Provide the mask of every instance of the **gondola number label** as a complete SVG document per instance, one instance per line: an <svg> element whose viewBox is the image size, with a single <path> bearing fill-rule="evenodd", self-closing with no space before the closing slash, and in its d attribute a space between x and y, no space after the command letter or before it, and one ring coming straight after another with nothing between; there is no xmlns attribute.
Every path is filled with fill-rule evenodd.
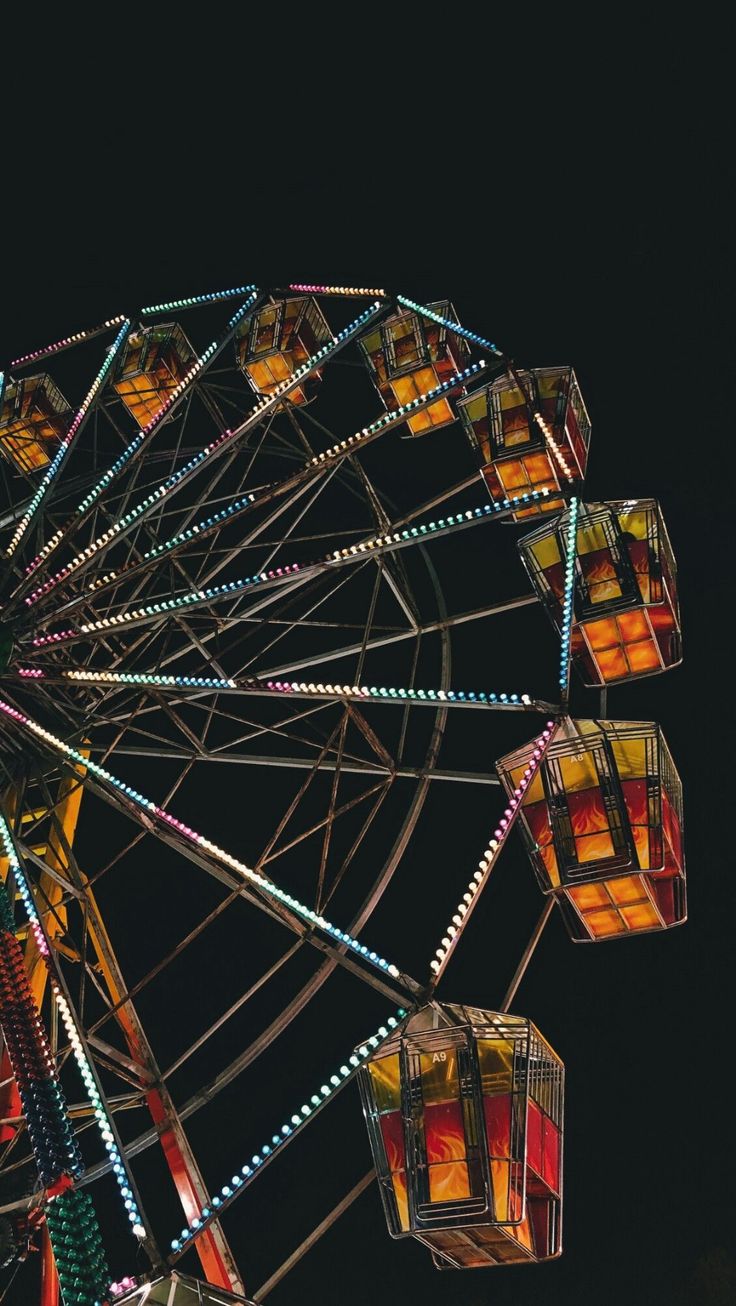
<svg viewBox="0 0 736 1306"><path fill-rule="evenodd" d="M433 1063L438 1062L446 1062L447 1056L445 1051L440 1052L435 1052L432 1059Z"/></svg>

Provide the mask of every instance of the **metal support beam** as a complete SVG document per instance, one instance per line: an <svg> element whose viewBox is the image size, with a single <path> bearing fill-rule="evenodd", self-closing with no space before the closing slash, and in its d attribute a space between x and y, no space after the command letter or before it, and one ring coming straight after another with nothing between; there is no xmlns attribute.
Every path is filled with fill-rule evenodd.
<svg viewBox="0 0 736 1306"><path fill-rule="evenodd" d="M375 1171L371 1170L359 1181L298 1246L282 1264L261 1286L255 1293L254 1302L258 1306L288 1273L319 1240L364 1191L371 1185L375 1178Z"/></svg>

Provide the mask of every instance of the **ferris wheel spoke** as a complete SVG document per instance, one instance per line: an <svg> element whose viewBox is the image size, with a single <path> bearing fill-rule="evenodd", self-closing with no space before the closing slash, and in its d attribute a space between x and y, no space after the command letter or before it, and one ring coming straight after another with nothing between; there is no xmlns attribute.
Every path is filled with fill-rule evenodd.
<svg viewBox="0 0 736 1306"><path fill-rule="evenodd" d="M281 1264L260 1286L254 1294L255 1301L262 1302L270 1293L302 1259L305 1254L309 1251L353 1204L376 1180L376 1170L372 1167L314 1228L310 1233Z"/></svg>
<svg viewBox="0 0 736 1306"><path fill-rule="evenodd" d="M246 680L197 676L115 672L73 668L42 671L41 675L48 683L67 682L78 684L148 687L159 695L170 689L180 695L185 690L198 697L208 693L217 693L269 698L284 695L298 700L315 698L330 702L347 702L434 708L440 703L447 707L471 710L524 711L548 713L558 711L558 706L525 693L444 690L438 689L388 688L371 685L336 685L311 682ZM32 673L34 679L41 668L35 668ZM24 671L22 667L18 674L23 677Z"/></svg>
<svg viewBox="0 0 736 1306"><path fill-rule="evenodd" d="M271 514L242 541L238 545L237 551L254 543L262 532L270 525L281 516L286 509L296 502L307 487L297 488L295 495ZM308 576L317 573L323 566L333 566L342 559L347 560L354 555L352 546L350 550L337 550L330 553L327 558L315 564L298 564L286 568L286 572L300 570ZM355 548L361 551L366 551L369 546L379 553L394 549L399 542L392 538L387 544L385 536L378 537L368 536L368 543L364 541L358 542ZM150 563L151 567L160 563L161 546L157 546L141 559L141 564ZM54 609L54 619L66 614L81 601L81 597ZM222 567L225 562L221 562L216 568L200 579L201 584L208 584ZM413 533L406 533L405 543L410 543L428 532L420 530ZM445 496L435 497L429 504L423 505L426 511L444 501ZM120 571L111 573L111 580L106 584L116 584L117 580L126 573ZM450 496L455 493L457 489L466 487L468 481L461 483L460 487L452 487L446 494ZM411 520L422 513L420 508L409 517L402 519L402 524ZM195 526L191 534L196 534L198 541L205 533ZM264 579L263 583L267 583L267 579L278 583L279 577L275 574ZM464 527L469 524L474 524L473 520L468 519L463 523L457 523ZM330 474L337 469L338 464L334 464ZM387 528L389 532L394 531L395 527L391 526ZM432 532L437 531L437 526L433 523ZM260 573L257 581L254 577L254 583L260 583ZM132 568L134 571L138 564L133 563ZM440 527L438 533L444 533ZM264 566L268 567L268 562L264 562ZM229 553L226 560L233 555ZM319 487L317 494L322 491ZM471 483L475 483L474 477Z"/></svg>
<svg viewBox="0 0 736 1306"><path fill-rule="evenodd" d="M120 327L126 320L126 314L120 314L105 321L100 325L82 330L53 343L28 353L10 361L9 368L21 369L31 364L40 362L67 350L81 343L91 340L115 327Z"/></svg>
<svg viewBox="0 0 736 1306"><path fill-rule="evenodd" d="M150 759L188 760L198 763L223 763L292 769L309 769L312 764L308 758L220 751L199 753L193 757L191 753L180 748L162 746L158 748L130 745L125 745L115 750L118 755ZM419 780L444 781L498 786L500 782L494 773L433 769L429 771L421 767L398 766L392 771L393 778ZM376 763L344 760L341 768L344 772L368 775L387 775L386 768ZM327 772L334 768L336 762L326 759L322 764L322 769Z"/></svg>
<svg viewBox="0 0 736 1306"><path fill-rule="evenodd" d="M378 635L362 643L357 643L299 658L293 662L270 667L259 674L264 678L272 679L359 653L364 647L366 651L417 638L416 637L451 629L459 625L497 615L539 602L536 595L528 595L517 599L487 606L479 609L423 624L416 629L397 630Z"/></svg>
<svg viewBox="0 0 736 1306"><path fill-rule="evenodd" d="M141 317L151 317L175 311L182 311L224 301L254 292L258 289L253 283L248 285L231 288L225 290L205 293L148 306L141 310Z"/></svg>
<svg viewBox="0 0 736 1306"><path fill-rule="evenodd" d="M221 724L231 724L236 730L233 738L208 751L208 755L215 759L226 752L231 753L241 744L266 736L273 736L280 741L300 745L307 749L322 748L323 738L310 738L302 733L296 733L292 727L301 722L314 723L307 719L321 716L332 709L333 704L321 703L302 711L295 711L271 724L254 721L224 710L221 705L217 704L217 717ZM109 753L123 751L120 739L151 740L159 749L176 748L170 739L138 724L143 717L152 716L161 724L156 715L156 705L149 703L138 709L133 723L127 709L114 714L97 714L97 730L107 725L116 730L116 740L109 748ZM187 705L194 709L209 713L209 705L194 700ZM198 761L206 753L203 746L200 751L193 754L190 747L184 755ZM363 759L351 758L357 762Z"/></svg>
<svg viewBox="0 0 736 1306"><path fill-rule="evenodd" d="M332 748L335 737L341 731L344 718L343 713L343 719L333 728L324 745L310 767L309 774L287 807L283 815L277 824L273 833L256 861L255 868L260 871L267 861L272 850L275 846L301 801L311 785L320 768L320 764Z"/></svg>

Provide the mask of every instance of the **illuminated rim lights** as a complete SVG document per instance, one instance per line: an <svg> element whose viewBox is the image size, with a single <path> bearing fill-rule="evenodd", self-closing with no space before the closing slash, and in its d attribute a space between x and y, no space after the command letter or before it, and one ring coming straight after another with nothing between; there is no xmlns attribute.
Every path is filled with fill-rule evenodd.
<svg viewBox="0 0 736 1306"><path fill-rule="evenodd" d="M552 451L553 455L567 480L571 483L576 479L555 439L551 429L544 417L539 411L534 411L534 419L544 434L545 440Z"/></svg>
<svg viewBox="0 0 736 1306"><path fill-rule="evenodd" d="M288 681L206 677L66 668L59 671L33 667L16 667L19 677L107 685L132 685L177 690L250 692L435 705L556 711L523 695ZM550 492L544 489L509 498L424 524L386 533L335 551L314 562L290 564L230 583L195 591L33 639L33 647L40 648L161 616L189 605L230 597L256 585L287 583L310 572L397 547L545 499ZM285 397L385 307L385 290L293 283L288 290L307 294L369 297L377 300L256 405L241 425L218 436L24 600L29 607L106 548L208 460L279 405ZM77 763L149 817L167 825L181 839L193 844L291 911L311 929L321 929L333 942L396 979L402 979L399 969L303 904L9 704L0 700L0 710L70 762ZM0 815L0 836L28 915L30 929L49 972L50 985L91 1102L134 1233L141 1239L146 1235L132 1191L76 1020L61 986L55 962L24 871L16 855L10 830ZM171 1244L174 1262L253 1177L355 1073L407 1013L401 1007L294 1113L210 1201ZM142 310L143 316L194 307L252 293L227 324L226 332L200 355L160 410L80 503L72 519L47 542L25 571L31 574L50 554L80 516L88 511L135 454L258 298L254 285L156 304ZM503 847L556 728L550 720L535 740L531 756L431 962L431 988L439 981ZM457 372L447 380L309 460L296 476L330 466L449 390L455 389L486 366L482 361ZM96 579L89 588L93 590L112 583L124 572L185 545L297 479L292 476L257 493L242 495L229 506L149 550L137 561ZM11 557L41 502L129 330L130 322L119 316L104 326L124 325L18 527L7 553ZM569 683L578 510L578 499L570 499L566 552L559 682L565 702ZM400 294L398 303L503 359L503 353L491 341ZM533 416L566 479L575 479L542 413ZM16 366L82 341L104 327L72 336L14 362ZM133 1286L126 1278L115 1289Z"/></svg>
<svg viewBox="0 0 736 1306"><path fill-rule="evenodd" d="M173 1263L190 1242L201 1234L214 1219L218 1218L240 1189L246 1186L255 1176L258 1170L272 1159L275 1153L297 1134L310 1118L353 1078L358 1069L393 1031L407 1014L406 1009L400 1008L376 1032L362 1043L321 1086L288 1120L275 1131L270 1140L243 1165L200 1212L170 1245L174 1254L170 1259Z"/></svg>
<svg viewBox="0 0 736 1306"><path fill-rule="evenodd" d="M524 773L490 839L479 865L452 917L430 964L433 975L432 986L438 983L460 938L471 913L489 877L519 813L525 790L530 785L555 732L555 722L547 721L546 727L534 741L534 749Z"/></svg>
<svg viewBox="0 0 736 1306"><path fill-rule="evenodd" d="M290 284L287 289L302 293L341 296L374 297L378 296L385 298L387 293L384 289L343 286L333 286L302 284Z"/></svg>
<svg viewBox="0 0 736 1306"><path fill-rule="evenodd" d="M8 366L12 368L18 368L53 355L75 345L90 339L126 321L125 315L119 315L105 321L101 325L75 333L51 344L22 356L11 361Z"/></svg>
<svg viewBox="0 0 736 1306"><path fill-rule="evenodd" d="M253 283L245 286L237 287L222 291L218 291L170 301L146 307L141 310L142 317L199 306L210 303L220 302L227 299L254 292L257 288Z"/></svg>
<svg viewBox="0 0 736 1306"><path fill-rule="evenodd" d="M151 673L135 673L82 669L62 669L47 676L41 668L18 667L18 675L27 679L67 680L80 683L160 688L250 692L262 694L272 693L299 696L390 702L412 702L417 705L435 706L439 703L457 707L483 707L538 711L548 709L547 703L541 706L527 694L403 688L392 688L316 682L288 682L242 678L238 679Z"/></svg>
<svg viewBox="0 0 736 1306"><path fill-rule="evenodd" d="M397 297L398 302L407 307L477 345L488 350L499 357L503 357L502 351L494 344L482 336L443 316L426 306L422 305L400 294Z"/></svg>
<svg viewBox="0 0 736 1306"><path fill-rule="evenodd" d="M575 565L579 503L577 497L570 500L566 547L565 576L562 623L561 628L561 642L559 684L564 698L566 699L569 689L571 640L573 617L575 574Z"/></svg>

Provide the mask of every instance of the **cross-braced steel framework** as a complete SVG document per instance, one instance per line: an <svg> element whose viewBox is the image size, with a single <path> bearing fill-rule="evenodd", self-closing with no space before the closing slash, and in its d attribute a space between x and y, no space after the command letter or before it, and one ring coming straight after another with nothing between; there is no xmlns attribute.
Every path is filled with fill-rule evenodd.
<svg viewBox="0 0 736 1306"><path fill-rule="evenodd" d="M120 315L11 362L4 384L49 370L72 406L64 434L39 470L6 455L0 462L3 588L1 617L0 764L12 854L4 859L9 880L25 875L98 1090L138 1215L138 1236L157 1271L195 1247L208 1281L240 1294L244 1283L222 1227L222 1214L355 1075L354 1058L213 1198L186 1127L283 1037L336 973L374 989L392 1013L426 998L445 971L514 821L505 816L466 890L471 868L459 872L457 891L465 893L429 972L416 980L372 950L371 920L401 865L429 794L436 785L497 785L486 765L440 767L442 743L454 714L532 714L525 737L551 724L568 700L569 634L564 634L555 702L515 685L453 688L450 651L460 630L484 632L536 597L503 593L458 612L437 569L435 551L452 541L452 566L476 567L478 537L542 496L491 503L459 430L443 467L406 482L407 458L423 465L423 441L405 441L407 422L446 393L471 390L499 374L519 375L497 345L452 320L443 325L471 350L462 370L387 414L373 388L356 342L398 309L437 321L436 311L381 289L292 286L269 291L245 286ZM264 919L248 981L222 985L227 1002L173 1052L154 1035L153 1004L165 1013L182 978L212 965L206 939L235 911L250 930L256 908ZM316 296L330 333L293 373L259 394L243 372L236 349L265 305L300 293ZM192 349L184 369L138 419L118 384L123 360L150 327L181 320ZM160 1145L178 1194L188 1232L165 1246L145 1216L146 1195L133 1184L134 1158ZM30 1208L40 1199L24 1187L32 1158L20 1118L8 1116L0 1156L0 1205L7 1211ZM93 1140L94 1113L78 1087L67 1089L91 1184L115 1167ZM362 1179L255 1293L261 1300L367 1185ZM551 910L548 902L503 1001L508 1007ZM71 1046L50 1004L52 1043L65 1076ZM222 1032L249 1029L235 1056L222 1057ZM177 899L178 938L161 921L166 894ZM32 976L35 939L18 919ZM252 802L254 768L273 779ZM134 930L144 964L129 975ZM314 402L300 402L307 384L322 378ZM264 999L276 981L280 996L277 1010ZM561 496L573 502L570 477L561 476Z"/></svg>

